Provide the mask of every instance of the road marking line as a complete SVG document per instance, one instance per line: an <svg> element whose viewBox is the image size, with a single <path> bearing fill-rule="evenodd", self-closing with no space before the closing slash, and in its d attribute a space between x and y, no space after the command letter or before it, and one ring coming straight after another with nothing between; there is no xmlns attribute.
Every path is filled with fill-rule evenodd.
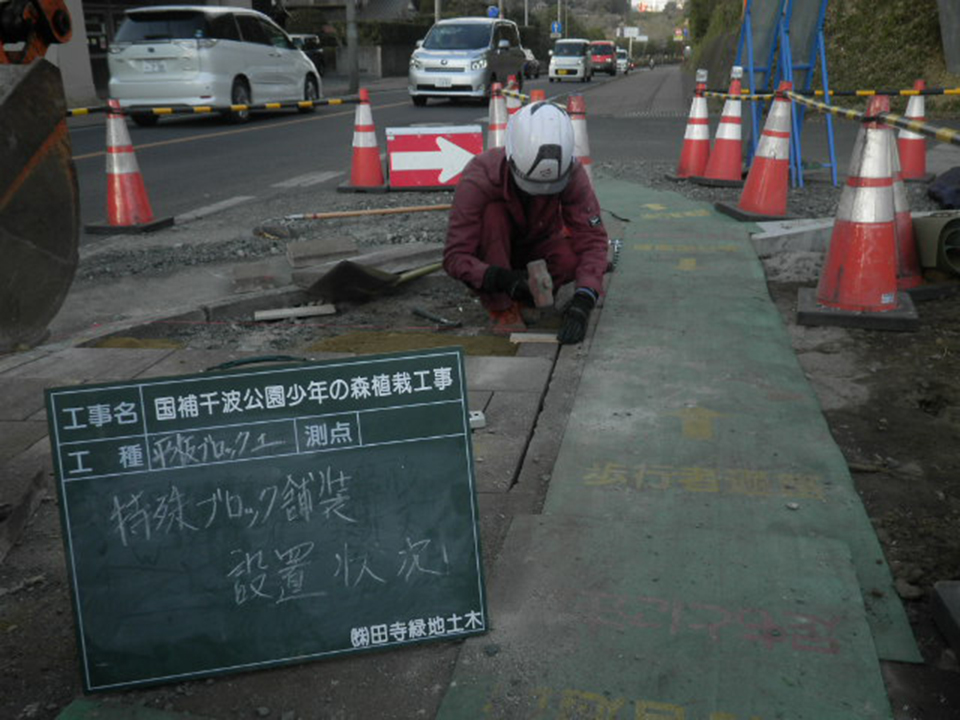
<svg viewBox="0 0 960 720"><path fill-rule="evenodd" d="M255 196L237 196L220 202L216 203L176 216L175 221L180 222L194 220L207 216L236 205L242 204L255 199Z"/></svg>
<svg viewBox="0 0 960 720"><path fill-rule="evenodd" d="M697 266L697 262L696 258L684 258L679 261L678 265L678 269L684 271L691 271L695 270Z"/></svg>
<svg viewBox="0 0 960 720"><path fill-rule="evenodd" d="M343 171L321 171L302 175L271 185L274 188L285 188L308 187L322 183L345 174Z"/></svg>

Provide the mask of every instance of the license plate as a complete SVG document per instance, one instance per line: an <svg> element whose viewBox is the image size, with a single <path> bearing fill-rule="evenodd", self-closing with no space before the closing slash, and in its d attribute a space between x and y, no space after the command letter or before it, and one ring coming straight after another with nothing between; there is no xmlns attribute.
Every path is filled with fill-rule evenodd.
<svg viewBox="0 0 960 720"><path fill-rule="evenodd" d="M565 75L570 74L571 71L564 69L560 69L556 71L558 75Z"/></svg>
<svg viewBox="0 0 960 720"><path fill-rule="evenodd" d="M161 73L166 72L165 61L145 60L142 67L144 73Z"/></svg>
<svg viewBox="0 0 960 720"><path fill-rule="evenodd" d="M450 78L446 77L441 77L436 79L436 86L439 88L449 88L452 86L452 82Z"/></svg>

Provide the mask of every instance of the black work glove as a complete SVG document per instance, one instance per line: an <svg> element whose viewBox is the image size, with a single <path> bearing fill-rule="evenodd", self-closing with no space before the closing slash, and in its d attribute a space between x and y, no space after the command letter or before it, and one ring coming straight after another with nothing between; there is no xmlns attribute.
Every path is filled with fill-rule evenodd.
<svg viewBox="0 0 960 720"><path fill-rule="evenodd" d="M485 272L482 283L482 289L489 293L506 293L511 299L533 303L533 298L529 288L528 275L525 270L513 270L491 265Z"/></svg>
<svg viewBox="0 0 960 720"><path fill-rule="evenodd" d="M574 344L579 343L584 339L590 314L596 303L597 297L592 290L585 288L580 288L575 293L563 313L561 325L557 338L560 344Z"/></svg>

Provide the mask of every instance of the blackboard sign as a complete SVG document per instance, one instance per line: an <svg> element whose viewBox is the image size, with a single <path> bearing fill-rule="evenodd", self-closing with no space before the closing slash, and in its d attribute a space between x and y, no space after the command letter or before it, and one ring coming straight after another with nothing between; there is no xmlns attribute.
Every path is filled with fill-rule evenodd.
<svg viewBox="0 0 960 720"><path fill-rule="evenodd" d="M485 632L487 624L478 529L474 471L462 357L458 348L48 390L46 400L85 690L96 691L176 680Z"/></svg>

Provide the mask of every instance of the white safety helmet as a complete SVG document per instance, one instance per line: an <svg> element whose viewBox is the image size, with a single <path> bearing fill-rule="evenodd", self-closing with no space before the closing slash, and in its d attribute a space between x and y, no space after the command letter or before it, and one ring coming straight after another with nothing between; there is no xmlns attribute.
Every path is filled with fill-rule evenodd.
<svg viewBox="0 0 960 720"><path fill-rule="evenodd" d="M510 118L507 125L505 143L506 156L513 177L520 189L529 194L538 195L556 194L562 191L568 182L573 165L573 155L575 143L572 123L565 111L546 101L526 105Z"/></svg>

